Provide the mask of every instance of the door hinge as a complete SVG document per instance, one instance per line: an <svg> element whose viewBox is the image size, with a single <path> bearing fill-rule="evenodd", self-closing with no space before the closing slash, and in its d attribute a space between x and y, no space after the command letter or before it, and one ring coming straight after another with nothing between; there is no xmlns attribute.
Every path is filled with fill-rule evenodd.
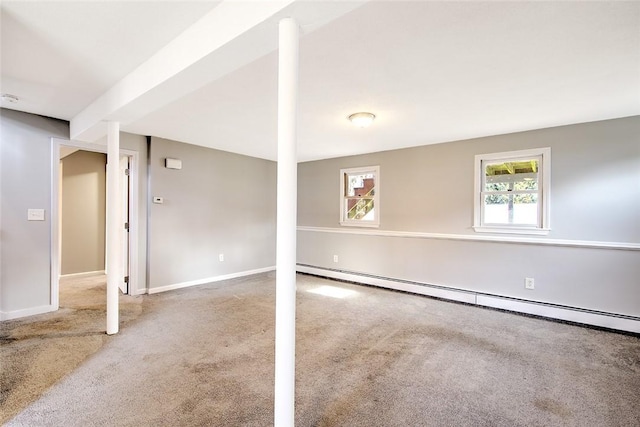
<svg viewBox="0 0 640 427"><path fill-rule="evenodd" d="M129 176L130 174L130 169L126 168L128 169L124 169L126 170L124 171L126 176Z"/></svg>
<svg viewBox="0 0 640 427"><path fill-rule="evenodd" d="M125 223L124 224L124 229L128 232L130 228L129 225L129 223L127 222Z"/></svg>
<svg viewBox="0 0 640 427"><path fill-rule="evenodd" d="M124 283L128 284L129 282L129 276L125 276L124 279Z"/></svg>

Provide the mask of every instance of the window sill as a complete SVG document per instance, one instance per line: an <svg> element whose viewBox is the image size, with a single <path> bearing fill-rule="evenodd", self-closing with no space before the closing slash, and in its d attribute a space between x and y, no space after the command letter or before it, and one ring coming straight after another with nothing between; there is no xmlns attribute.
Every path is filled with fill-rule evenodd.
<svg viewBox="0 0 640 427"><path fill-rule="evenodd" d="M371 222L350 222L341 221L340 224L341 226L354 227L362 227L375 228L379 228L379 223Z"/></svg>
<svg viewBox="0 0 640 427"><path fill-rule="evenodd" d="M551 229L545 228L514 227L487 226L474 226L473 228L476 232L481 233L498 233L511 234L534 235L548 235Z"/></svg>

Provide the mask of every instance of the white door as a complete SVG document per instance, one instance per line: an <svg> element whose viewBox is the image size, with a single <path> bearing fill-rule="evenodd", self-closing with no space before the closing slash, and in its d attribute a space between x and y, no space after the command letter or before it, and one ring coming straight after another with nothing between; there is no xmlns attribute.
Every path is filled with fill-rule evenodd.
<svg viewBox="0 0 640 427"><path fill-rule="evenodd" d="M123 231L122 242L123 247L122 251L123 257L123 279L119 285L120 289L124 294L128 294L129 270L129 248L130 244L129 237L129 156L120 156L120 168L122 204L122 233Z"/></svg>

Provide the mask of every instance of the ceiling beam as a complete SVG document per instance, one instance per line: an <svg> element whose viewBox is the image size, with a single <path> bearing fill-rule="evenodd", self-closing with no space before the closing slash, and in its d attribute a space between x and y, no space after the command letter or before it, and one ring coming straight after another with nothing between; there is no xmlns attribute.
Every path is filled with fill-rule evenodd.
<svg viewBox="0 0 640 427"><path fill-rule="evenodd" d="M71 138L92 141L104 135L106 130L101 121L113 118L120 110L150 91L168 81L214 52L266 20L296 1L292 0L257 2L244 2L232 0L226 0L221 3L116 84L71 120Z"/></svg>
<svg viewBox="0 0 640 427"><path fill-rule="evenodd" d="M302 27L303 33L308 33L366 3L366 0L343 2L312 2L301 0L256 1L225 0L103 94L70 121L70 139L93 142L107 134L104 121L118 121L125 131L127 125L269 53L277 49L277 22L284 17L295 17Z"/></svg>

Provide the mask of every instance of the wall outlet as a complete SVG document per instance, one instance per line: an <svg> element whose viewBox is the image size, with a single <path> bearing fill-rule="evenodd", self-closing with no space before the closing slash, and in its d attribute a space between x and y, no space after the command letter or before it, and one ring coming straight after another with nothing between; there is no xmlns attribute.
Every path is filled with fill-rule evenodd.
<svg viewBox="0 0 640 427"><path fill-rule="evenodd" d="M219 261L222 262L224 261L224 254L220 253L222 254L219 254Z"/></svg>
<svg viewBox="0 0 640 427"><path fill-rule="evenodd" d="M333 255L333 261L334 263L338 263L339 262L339 258L338 255Z"/></svg>
<svg viewBox="0 0 640 427"><path fill-rule="evenodd" d="M525 288L533 290L535 288L534 285L534 278L525 278Z"/></svg>

